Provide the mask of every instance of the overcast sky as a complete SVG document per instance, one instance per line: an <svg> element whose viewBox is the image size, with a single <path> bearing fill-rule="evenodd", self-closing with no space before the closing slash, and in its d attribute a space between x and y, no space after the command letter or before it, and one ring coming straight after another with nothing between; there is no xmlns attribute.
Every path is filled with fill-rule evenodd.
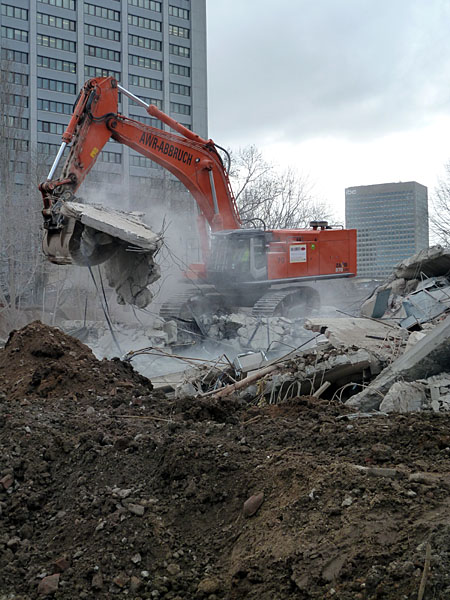
<svg viewBox="0 0 450 600"><path fill-rule="evenodd" d="M413 180L428 186L430 194L450 157L450 1L441 0L208 0L208 55L209 135L220 145L233 148L253 144L261 148L267 158L283 166L293 166L310 177L317 195L334 207L337 215L344 215L344 189L354 185Z"/></svg>

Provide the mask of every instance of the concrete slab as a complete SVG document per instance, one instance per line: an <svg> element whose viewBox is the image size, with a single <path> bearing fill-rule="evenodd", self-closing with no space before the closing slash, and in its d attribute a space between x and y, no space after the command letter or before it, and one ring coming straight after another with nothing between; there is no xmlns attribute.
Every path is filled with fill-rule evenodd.
<svg viewBox="0 0 450 600"><path fill-rule="evenodd" d="M307 329L324 334L335 348L351 347L365 349L373 353L379 357L389 357L396 348L406 342L409 334L396 325L364 318L324 318L311 318L306 320L304 326ZM388 344L385 343L389 340Z"/></svg>
<svg viewBox="0 0 450 600"><path fill-rule="evenodd" d="M409 382L439 374L447 369L450 362L450 317L447 318L420 340L408 351L401 356L381 373L365 390L349 399L346 404L364 411L378 409L385 395L394 383L399 380Z"/></svg>
<svg viewBox="0 0 450 600"><path fill-rule="evenodd" d="M63 202L61 209L61 213L65 216L75 218L83 224L87 226L122 240L128 243L150 251L154 251L160 246L160 235L155 233L137 217L131 214L97 205L91 205L74 202Z"/></svg>

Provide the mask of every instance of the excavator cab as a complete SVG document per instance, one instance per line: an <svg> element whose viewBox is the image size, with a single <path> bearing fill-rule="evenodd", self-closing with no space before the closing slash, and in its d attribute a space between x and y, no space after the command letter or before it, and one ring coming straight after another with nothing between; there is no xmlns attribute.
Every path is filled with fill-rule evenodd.
<svg viewBox="0 0 450 600"><path fill-rule="evenodd" d="M262 230L254 229L242 229L236 230L217 232L212 236L212 247L210 257L207 264L207 274L208 280L212 281L216 287L229 288L248 282L267 281L267 248L270 234Z"/></svg>

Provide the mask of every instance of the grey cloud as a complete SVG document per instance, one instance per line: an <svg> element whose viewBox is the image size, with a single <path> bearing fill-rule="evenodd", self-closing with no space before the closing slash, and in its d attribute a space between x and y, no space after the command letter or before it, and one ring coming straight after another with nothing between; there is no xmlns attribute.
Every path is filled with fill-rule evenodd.
<svg viewBox="0 0 450 600"><path fill-rule="evenodd" d="M371 139L384 134L426 124L434 114L448 112L450 105L450 39L448 28L450 4L443 0L277 0L230 0L223 2L208 0L209 96L210 134L216 141L238 140L242 143L259 143L268 138L283 141L300 141L320 135L337 135L352 139Z"/></svg>

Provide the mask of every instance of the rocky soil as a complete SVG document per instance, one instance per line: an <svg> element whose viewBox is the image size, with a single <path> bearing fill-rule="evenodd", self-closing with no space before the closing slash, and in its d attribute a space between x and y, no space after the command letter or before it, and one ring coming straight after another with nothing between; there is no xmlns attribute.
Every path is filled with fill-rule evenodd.
<svg viewBox="0 0 450 600"><path fill-rule="evenodd" d="M0 355L0 599L108 599L116 597L177 600L202 599L275 599L404 600L418 598L421 581L426 585L424 599L450 599L450 422L447 414L430 412L352 417L350 410L338 403L306 397L294 398L283 404L261 406L233 397L221 400L184 398L176 400L152 389L151 383L120 360L98 361L86 346L56 329L35 322L12 334ZM430 570L423 577L428 547Z"/></svg>

